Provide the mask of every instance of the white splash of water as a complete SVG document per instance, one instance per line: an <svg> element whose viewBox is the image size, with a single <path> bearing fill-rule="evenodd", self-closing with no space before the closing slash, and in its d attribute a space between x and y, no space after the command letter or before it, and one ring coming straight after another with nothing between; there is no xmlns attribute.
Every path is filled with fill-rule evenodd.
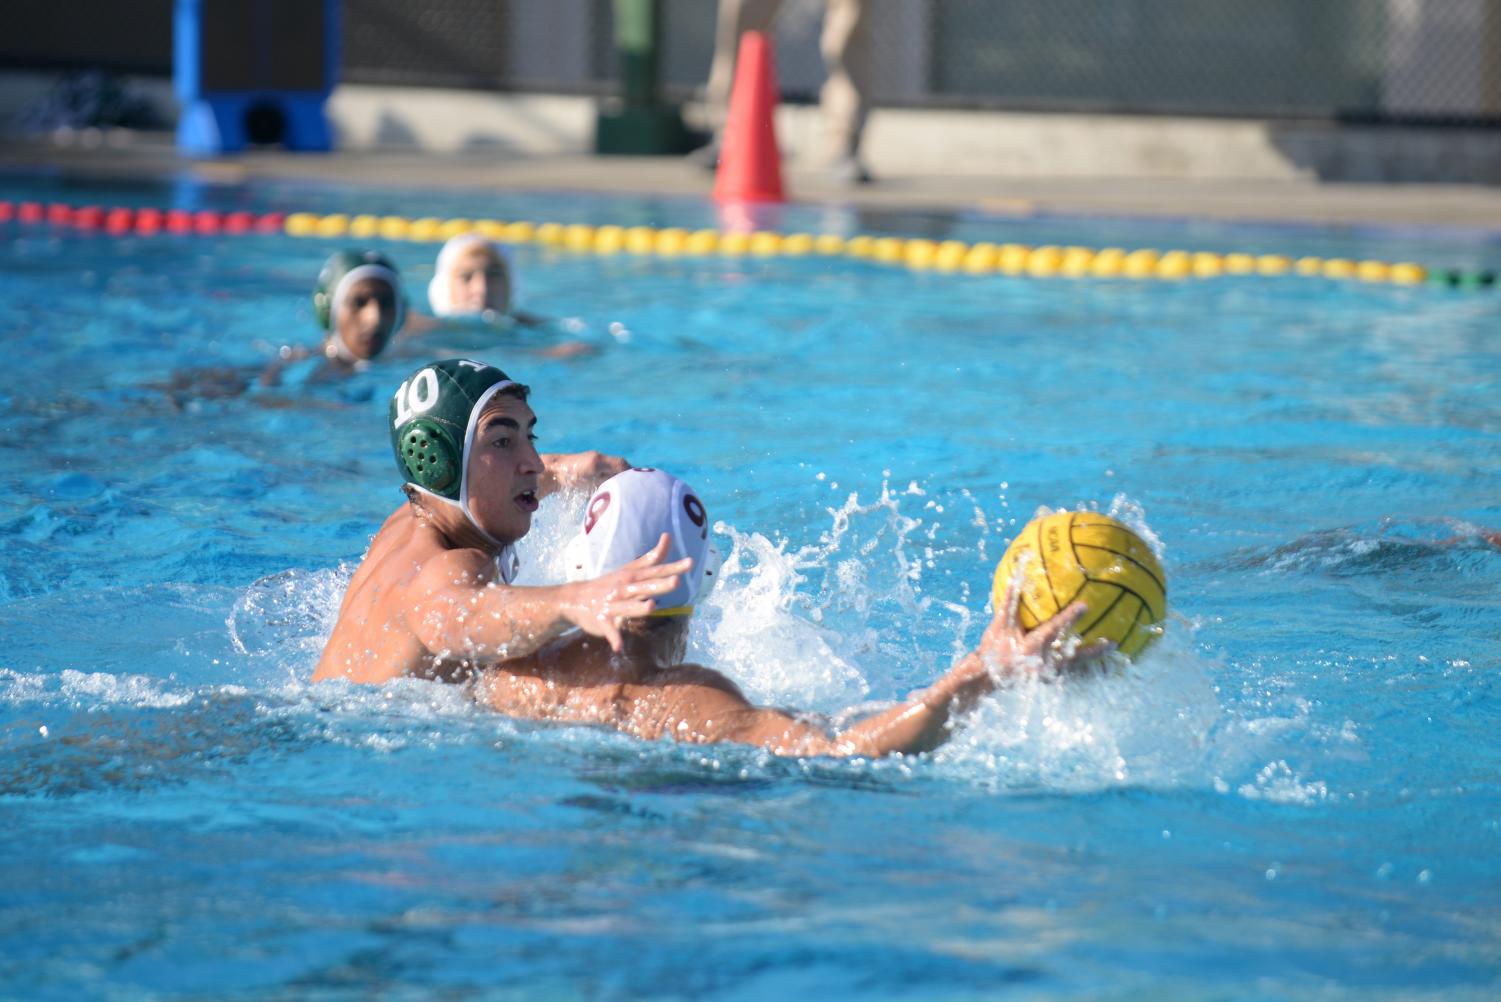
<svg viewBox="0 0 1501 1002"><path fill-rule="evenodd" d="M1237 791L1243 798L1284 804L1309 805L1328 798L1327 785L1321 781L1303 782L1285 760L1279 759L1266 765L1258 772L1254 781L1241 785Z"/></svg>
<svg viewBox="0 0 1501 1002"><path fill-rule="evenodd" d="M226 620L232 646L240 653L269 664L290 679L308 678L336 621L339 607L353 570L349 565L342 565L335 569L310 571L294 568L264 577L251 584L239 597Z"/></svg>
<svg viewBox="0 0 1501 1002"><path fill-rule="evenodd" d="M100 672L85 673L72 669L64 669L59 676L59 691L62 697L81 707L93 709L111 705L123 705L144 708L176 708L193 700L193 693L186 691L171 691L161 680L147 676L126 674L116 675Z"/></svg>
<svg viewBox="0 0 1501 1002"><path fill-rule="evenodd" d="M1132 663L1114 670L1063 680L1031 680L996 692L957 724L953 739L934 757L986 784L1006 788L1038 788L1082 792L1118 787L1209 786L1214 775L1215 739L1225 717L1204 662L1183 639L1172 632Z"/></svg>
<svg viewBox="0 0 1501 1002"><path fill-rule="evenodd" d="M798 585L803 582L801 554L788 554L785 544L776 545L759 533L742 534L720 521L714 531L729 535L733 542L721 568L719 582L695 617L690 632L689 659L717 668L736 681L751 700L762 704L813 706L844 703L864 697L869 687L859 672L834 650L840 638L791 611L799 598Z"/></svg>

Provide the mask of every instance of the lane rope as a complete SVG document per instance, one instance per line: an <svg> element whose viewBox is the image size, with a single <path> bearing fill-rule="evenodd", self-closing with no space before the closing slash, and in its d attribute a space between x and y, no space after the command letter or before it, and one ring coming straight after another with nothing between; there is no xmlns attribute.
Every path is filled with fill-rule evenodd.
<svg viewBox="0 0 1501 1002"><path fill-rule="evenodd" d="M1432 268L1414 262L1141 248L1032 245L883 236L733 231L477 219L360 214L218 212L0 201L0 223L70 227L116 235L231 235L279 233L294 237L371 239L435 244L461 233L475 232L504 244L534 243L580 253L673 257L843 257L921 271L1076 279L1199 280L1229 276L1302 277L1414 286L1426 283L1463 290L1496 288L1499 280L1493 271Z"/></svg>

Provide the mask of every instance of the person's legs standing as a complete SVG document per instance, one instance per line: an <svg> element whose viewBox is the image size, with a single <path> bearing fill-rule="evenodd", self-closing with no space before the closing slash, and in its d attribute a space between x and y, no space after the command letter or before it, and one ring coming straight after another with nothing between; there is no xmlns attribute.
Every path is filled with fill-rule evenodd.
<svg viewBox="0 0 1501 1002"><path fill-rule="evenodd" d="M869 24L863 0L827 0L826 15L820 41L827 77L819 95L824 121L824 164L838 179L848 182L864 182L870 178L859 161L859 149L869 109L871 66Z"/></svg>
<svg viewBox="0 0 1501 1002"><path fill-rule="evenodd" d="M705 160L708 167L715 164L726 119L741 35L748 31L769 31L783 0L720 0L716 23L715 43L710 72L705 91L705 104L708 126L712 129L713 137L709 145L695 155Z"/></svg>

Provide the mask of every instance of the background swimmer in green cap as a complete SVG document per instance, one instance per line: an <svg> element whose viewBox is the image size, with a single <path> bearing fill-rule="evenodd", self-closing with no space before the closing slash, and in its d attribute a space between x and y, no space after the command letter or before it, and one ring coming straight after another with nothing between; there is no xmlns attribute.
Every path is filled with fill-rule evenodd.
<svg viewBox="0 0 1501 1002"><path fill-rule="evenodd" d="M650 612L655 597L672 590L692 560L664 563L667 540L629 564L589 580L549 587L513 587L518 564L513 545L528 532L541 497L563 488L588 489L629 466L623 459L594 452L541 456L536 450L527 388L491 365L453 358L422 367L398 387L389 407L389 430L408 500L384 522L348 586L335 626L313 675L314 680L342 678L365 684L407 676L461 681L482 665L526 655L575 627L620 646L620 622Z"/></svg>
<svg viewBox="0 0 1501 1002"><path fill-rule="evenodd" d="M310 376L312 382L353 373L380 354L402 327L405 309L397 268L386 256L371 250L343 250L331 255L320 271L312 299L315 317L326 335L317 348L282 346L278 358L260 374L261 386L278 386L287 366L315 356L322 361Z"/></svg>

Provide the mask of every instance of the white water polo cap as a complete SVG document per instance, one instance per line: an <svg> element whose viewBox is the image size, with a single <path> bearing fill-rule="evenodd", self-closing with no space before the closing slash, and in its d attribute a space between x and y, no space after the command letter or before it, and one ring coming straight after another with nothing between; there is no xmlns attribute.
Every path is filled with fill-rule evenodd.
<svg viewBox="0 0 1501 1002"><path fill-rule="evenodd" d="M694 562L673 591L658 597L653 617L688 615L707 596L719 574L721 555L709 539L707 512L694 491L684 482L664 472L648 468L632 468L604 481L589 499L580 533L568 545L564 552L568 581L588 580L620 568L653 549L665 531L671 539L664 563L691 556Z"/></svg>
<svg viewBox="0 0 1501 1002"><path fill-rule="evenodd" d="M506 391L525 400L530 390L492 365L467 359L449 359L428 364L404 381L393 396L388 411L392 447L403 479L433 501L457 507L477 532L500 551L502 576L509 585L520 567L512 546L495 539L478 524L470 510L468 463L481 413L494 396Z"/></svg>
<svg viewBox="0 0 1501 1002"><path fill-rule="evenodd" d="M477 233L463 233L446 240L436 259L435 272L428 287L430 305L435 316L446 317L487 313L491 311L458 311L453 302L451 284L455 267L462 256L475 248L482 248L494 254L505 276L506 288L505 300L500 312L509 312L516 300L516 276L512 261L504 247Z"/></svg>

